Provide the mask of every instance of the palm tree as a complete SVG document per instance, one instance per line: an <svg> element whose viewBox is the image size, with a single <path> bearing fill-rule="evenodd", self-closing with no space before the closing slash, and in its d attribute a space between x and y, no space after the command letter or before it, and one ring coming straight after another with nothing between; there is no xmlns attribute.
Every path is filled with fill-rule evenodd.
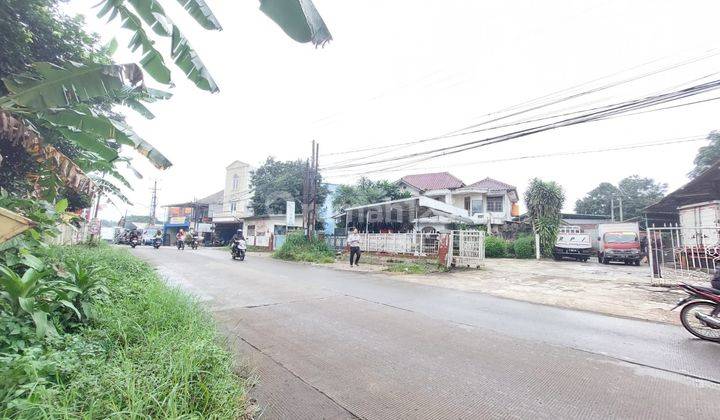
<svg viewBox="0 0 720 420"><path fill-rule="evenodd" d="M525 194L525 202L528 209L528 215L532 224L533 230L540 238L540 249L543 255L550 256L552 253L561 219L561 210L563 206L565 198L562 187L553 181L545 182L537 178L533 178Z"/></svg>

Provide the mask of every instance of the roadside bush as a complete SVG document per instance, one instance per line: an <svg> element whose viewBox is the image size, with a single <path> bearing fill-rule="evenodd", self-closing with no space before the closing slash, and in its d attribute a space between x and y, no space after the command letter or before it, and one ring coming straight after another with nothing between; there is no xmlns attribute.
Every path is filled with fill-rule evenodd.
<svg viewBox="0 0 720 420"><path fill-rule="evenodd" d="M521 236L514 241L514 251L516 258L527 259L534 258L535 254L534 240L533 236Z"/></svg>
<svg viewBox="0 0 720 420"><path fill-rule="evenodd" d="M507 242L503 238L492 236L486 236L485 239L485 254L486 258L502 258L507 256Z"/></svg>
<svg viewBox="0 0 720 420"><path fill-rule="evenodd" d="M515 258L516 257L515 252L515 241L511 240L507 240L509 241L506 241L506 246L507 256L511 258Z"/></svg>
<svg viewBox="0 0 720 420"><path fill-rule="evenodd" d="M323 240L316 238L309 240L300 232L287 235L286 239L280 248L273 253L274 258L291 261L299 261L321 263L331 263L335 261L335 253Z"/></svg>
<svg viewBox="0 0 720 420"><path fill-rule="evenodd" d="M0 418L239 418L244 412L245 392L242 380L233 373L232 357L219 343L213 321L190 297L178 290L168 288L149 265L135 258L126 251L101 246L96 248L78 247L52 247L43 258L49 265L56 266L75 293L67 302L83 309L68 321L63 318L63 313L50 315L47 321L57 329L57 334L38 335L32 322L0 308ZM72 321L78 326L71 330L66 326Z"/></svg>

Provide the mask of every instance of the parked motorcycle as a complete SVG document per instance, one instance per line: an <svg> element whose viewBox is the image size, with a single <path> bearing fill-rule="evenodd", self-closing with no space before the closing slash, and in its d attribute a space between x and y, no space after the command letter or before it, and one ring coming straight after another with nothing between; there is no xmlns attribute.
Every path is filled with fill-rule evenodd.
<svg viewBox="0 0 720 420"><path fill-rule="evenodd" d="M153 241L153 247L158 250L162 243L162 239L158 237L155 237Z"/></svg>
<svg viewBox="0 0 720 420"><path fill-rule="evenodd" d="M246 252L246 246L244 241L238 240L234 240L231 249L232 260L239 259L240 261L244 261Z"/></svg>
<svg viewBox="0 0 720 420"><path fill-rule="evenodd" d="M720 342L720 290L708 287L695 286L686 284L680 284L679 287L689 295L689 296L681 300L672 310L682 307L680 318L682 325L692 334L699 338L710 341Z"/></svg>
<svg viewBox="0 0 720 420"><path fill-rule="evenodd" d="M133 237L130 241L130 243L129 243L132 249L133 247L133 250L136 246L140 244L140 242L138 238L137 237Z"/></svg>

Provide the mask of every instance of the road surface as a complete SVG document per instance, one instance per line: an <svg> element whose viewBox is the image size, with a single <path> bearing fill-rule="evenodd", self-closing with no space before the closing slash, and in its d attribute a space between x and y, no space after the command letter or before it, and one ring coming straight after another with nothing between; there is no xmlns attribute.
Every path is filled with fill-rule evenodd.
<svg viewBox="0 0 720 420"><path fill-rule="evenodd" d="M244 262L230 260L228 252L210 249L178 251L174 248L139 247L132 252L155 265L167 280L196 295L212 312L235 352L260 378L251 393L263 411L262 418L314 419L321 418L405 419L548 418L717 418L720 398L720 345L694 339L680 327L532 304L474 293L403 282L391 276L363 274L279 261L252 255Z"/></svg>

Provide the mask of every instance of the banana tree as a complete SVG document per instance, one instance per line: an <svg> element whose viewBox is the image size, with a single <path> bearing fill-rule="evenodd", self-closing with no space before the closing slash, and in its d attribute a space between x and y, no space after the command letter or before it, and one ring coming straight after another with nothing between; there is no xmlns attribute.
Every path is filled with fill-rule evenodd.
<svg viewBox="0 0 720 420"><path fill-rule="evenodd" d="M50 167L66 185L78 191L88 194L96 193L97 185L85 173L81 167L51 145L45 144L30 120L47 128L55 130L94 158L88 159L111 163L119 158L118 151L122 145L130 146L146 157L159 169L165 169L171 165L168 159L138 135L122 121L100 113L88 105L91 101L102 100L120 104L132 103L145 117L152 118L142 103L170 97L167 93L145 88L141 69L135 64L116 65L96 64L83 66L72 62L60 67L49 63L35 63L29 72L2 79L9 94L0 98L0 138L20 146L38 161Z"/></svg>
<svg viewBox="0 0 720 420"><path fill-rule="evenodd" d="M39 162L43 162L63 183L80 192L91 194L99 190L117 193L118 189L106 184L100 187L85 172L99 170L110 174L129 188L129 184L115 169L115 164L124 160L118 153L122 145L130 146L147 158L160 170L171 166L169 160L122 121L109 113L99 112L94 102L126 105L147 118L154 117L144 103L170 98L170 94L145 87L142 69L157 82L172 86L171 72L149 33L170 39L169 56L186 77L202 89L214 92L218 91L218 87L197 53L179 29L168 16L160 2L153 0L104 0L99 3L98 16L107 17L109 21L119 18L124 28L133 32L128 48L134 51L139 50L143 54L138 64L94 64L84 65L68 62L60 66L49 63L34 63L30 71L2 79L9 94L0 97L0 139L19 145ZM323 45L331 39L328 29L310 0L260 0L260 9L273 20L293 39L299 42L311 42L315 45ZM85 152L82 162L74 162L50 144L45 144L34 123L55 131ZM222 30L218 20L203 0L177 0L188 14L205 29ZM29 174L35 186L37 196L43 187L37 174ZM118 47L115 41L111 48Z"/></svg>

